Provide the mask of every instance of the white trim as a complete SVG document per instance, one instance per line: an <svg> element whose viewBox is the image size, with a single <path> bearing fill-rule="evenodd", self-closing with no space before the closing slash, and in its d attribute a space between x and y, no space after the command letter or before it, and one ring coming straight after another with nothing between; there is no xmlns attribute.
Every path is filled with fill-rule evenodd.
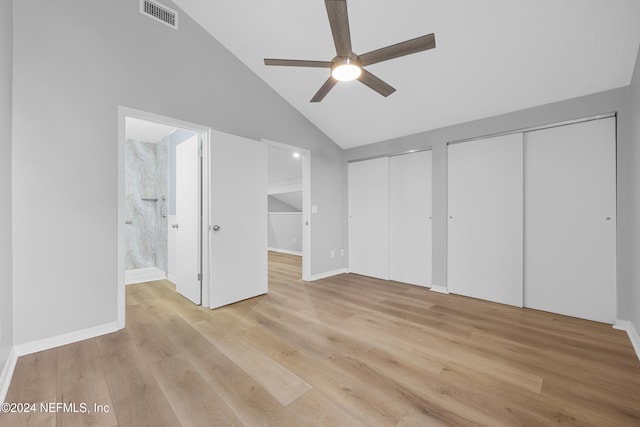
<svg viewBox="0 0 640 427"><path fill-rule="evenodd" d="M563 126L585 122L613 117L617 117L617 112L610 112L608 113L602 114L559 122L546 124L527 128L512 130L481 136L476 136L447 142L447 146L455 144L469 142L484 139L519 133L527 133L540 130Z"/></svg>
<svg viewBox="0 0 640 427"><path fill-rule="evenodd" d="M428 289L431 291L443 294L449 294L448 288L444 286L441 286L433 285Z"/></svg>
<svg viewBox="0 0 640 427"><path fill-rule="evenodd" d="M347 164L370 160L387 157L393 157L420 152L427 151L432 151L433 149L431 146L417 149L413 149L400 152L396 152L385 154L378 155L362 158L353 159L347 161Z"/></svg>
<svg viewBox="0 0 640 427"><path fill-rule="evenodd" d="M177 278L175 276L171 275L167 275L167 280L174 284L175 285L177 281Z"/></svg>
<svg viewBox="0 0 640 427"><path fill-rule="evenodd" d="M167 278L167 274L163 271L155 267L150 267L148 268L143 268L125 271L125 285L140 283L159 280L163 280Z"/></svg>
<svg viewBox="0 0 640 427"><path fill-rule="evenodd" d="M18 356L15 351L15 347L12 347L9 353L8 359L5 362L3 370L0 376L0 402L5 402L6 397L11 381L16 365Z"/></svg>
<svg viewBox="0 0 640 427"><path fill-rule="evenodd" d="M300 178L296 178L273 183L268 186L268 190L267 194L270 195L285 193L294 192L303 190L302 177Z"/></svg>
<svg viewBox="0 0 640 427"><path fill-rule="evenodd" d="M307 281L314 281L319 280L330 277L342 274L349 273L348 269L346 268L342 268L338 269L322 273L311 275L310 280Z"/></svg>
<svg viewBox="0 0 640 427"><path fill-rule="evenodd" d="M302 208L303 216L303 223L302 246L303 250L302 271L302 280L311 280L312 249L311 242L312 238L311 225L311 214L312 210L311 205L311 198L312 194L311 187L311 153L307 150L303 150L301 154L302 156L302 168L303 180L302 184L303 188L302 192L303 200Z"/></svg>
<svg viewBox="0 0 640 427"><path fill-rule="evenodd" d="M298 256L302 256L304 254L301 252L284 249L269 247L268 250L269 251L287 254Z"/></svg>
<svg viewBox="0 0 640 427"><path fill-rule="evenodd" d="M640 361L640 336L634 325L629 321L616 320L616 322L613 326L614 329L622 330L626 331L629 338L637 356Z"/></svg>
<svg viewBox="0 0 640 427"><path fill-rule="evenodd" d="M289 212L268 212L268 215L302 215L303 212L297 211L293 211Z"/></svg>
<svg viewBox="0 0 640 427"><path fill-rule="evenodd" d="M115 332L121 329L116 321L109 323L86 329L68 333L35 341L29 342L23 344L15 345L14 349L17 356L21 356L38 352L88 339Z"/></svg>

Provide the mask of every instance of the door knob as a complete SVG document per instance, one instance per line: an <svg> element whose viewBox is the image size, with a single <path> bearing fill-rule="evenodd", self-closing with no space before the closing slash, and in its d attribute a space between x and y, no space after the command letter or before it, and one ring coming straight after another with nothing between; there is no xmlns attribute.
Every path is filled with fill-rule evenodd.
<svg viewBox="0 0 640 427"><path fill-rule="evenodd" d="M216 231L216 232L220 230L222 228L218 225L214 225L210 228L214 231Z"/></svg>
<svg viewBox="0 0 640 427"><path fill-rule="evenodd" d="M171 225L171 227L177 229L179 228L179 224L177 223L175 223Z"/></svg>

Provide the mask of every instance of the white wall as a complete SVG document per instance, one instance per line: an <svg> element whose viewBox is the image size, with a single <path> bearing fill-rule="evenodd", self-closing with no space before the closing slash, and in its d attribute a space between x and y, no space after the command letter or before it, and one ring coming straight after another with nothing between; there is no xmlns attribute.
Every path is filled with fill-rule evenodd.
<svg viewBox="0 0 640 427"><path fill-rule="evenodd" d="M630 110L631 92L629 86L604 92L457 125L386 141L371 145L346 150L343 166L346 171L346 161L379 155L401 152L419 148L433 147L433 285L446 286L447 198L446 146L447 142L505 132L613 112L618 113L617 168L617 212L618 216L617 247L617 277L618 319L628 320L635 308L636 319L640 319L640 310L632 302L632 292L638 281L637 258L632 256L632 231L639 211L632 212L633 200L632 195L638 193L638 179L634 180L631 174L634 165L640 164L637 153L635 159L632 159L631 115Z"/></svg>
<svg viewBox="0 0 640 427"><path fill-rule="evenodd" d="M330 259L329 252L343 247L344 152L187 16L181 12L179 32L139 14L138 0L91 1L81 0L21 0L14 3L14 105L13 176L15 343L20 344L116 321L117 149L117 107L121 105L208 126L225 132L259 140L263 138L311 150L312 203L319 208L312 218L311 274L342 268L342 258ZM170 8L178 9L174 4L165 1Z"/></svg>
<svg viewBox="0 0 640 427"><path fill-rule="evenodd" d="M630 305L630 319L634 326L636 331L640 331L640 49L636 61L631 87L632 111L632 138L631 142L632 148L632 173L630 173L632 185L631 194L633 204L630 215L634 220L630 235L632 236L632 254L630 258L632 262L631 286Z"/></svg>
<svg viewBox="0 0 640 427"><path fill-rule="evenodd" d="M12 0L0 0L0 321L1 325L0 334L0 374L3 369L13 342L12 249L12 236L11 219L12 215L11 186L11 122L12 112L11 108L12 96Z"/></svg>

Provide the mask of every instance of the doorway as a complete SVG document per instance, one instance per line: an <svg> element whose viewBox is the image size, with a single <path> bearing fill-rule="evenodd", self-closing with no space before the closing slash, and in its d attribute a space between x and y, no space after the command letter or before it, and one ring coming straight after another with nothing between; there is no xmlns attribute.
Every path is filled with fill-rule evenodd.
<svg viewBox="0 0 640 427"><path fill-rule="evenodd" d="M268 203L268 248L269 252L283 253L301 257L302 271L302 280L309 281L311 276L310 259L310 234L311 223L310 214L311 210L310 195L310 151L301 148L262 139L268 145L268 189L267 193Z"/></svg>
<svg viewBox="0 0 640 427"><path fill-rule="evenodd" d="M125 107L119 107L118 180L118 325L124 328L125 304L125 284L155 280L168 279L176 285L176 291L194 303L199 305L208 298L208 288L202 286L205 273L202 260L207 249L202 240L203 212L208 202L202 199L206 189L206 182L203 178L202 152L208 147L210 129L189 123Z"/></svg>

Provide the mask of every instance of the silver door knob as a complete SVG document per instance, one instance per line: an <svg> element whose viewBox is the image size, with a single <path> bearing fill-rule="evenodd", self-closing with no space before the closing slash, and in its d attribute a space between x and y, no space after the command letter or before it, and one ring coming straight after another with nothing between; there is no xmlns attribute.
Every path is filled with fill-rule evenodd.
<svg viewBox="0 0 640 427"><path fill-rule="evenodd" d="M179 224L177 223L175 223L171 225L171 227L177 229L179 228Z"/></svg>
<svg viewBox="0 0 640 427"><path fill-rule="evenodd" d="M214 231L216 231L216 232L220 230L222 228L218 225L214 225L210 228Z"/></svg>
<svg viewBox="0 0 640 427"><path fill-rule="evenodd" d="M132 221L128 219L126 219L125 222L125 224L129 225L132 224Z"/></svg>

